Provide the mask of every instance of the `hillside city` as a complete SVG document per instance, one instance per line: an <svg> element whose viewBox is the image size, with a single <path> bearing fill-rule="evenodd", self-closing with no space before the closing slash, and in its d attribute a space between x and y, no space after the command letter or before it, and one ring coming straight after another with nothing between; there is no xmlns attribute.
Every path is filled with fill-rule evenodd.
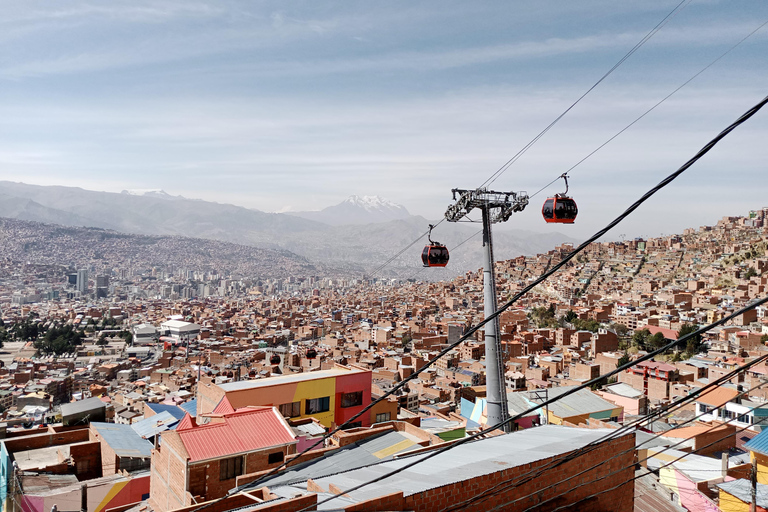
<svg viewBox="0 0 768 512"><path fill-rule="evenodd" d="M732 316L763 298L768 290L768 207L669 236L595 243L498 316L507 406L514 432L505 435L488 422L485 354L482 269L446 281L429 281L429 269L410 280L358 277L292 254L208 240L145 236L0 218L0 401L2 442L0 499L7 510L196 511L203 503L220 512L268 502L270 511L327 510L556 510L565 487L585 511L613 505L620 510L738 510L750 501L750 473L757 464L757 494L768 497L768 309L764 304ZM495 262L497 293L500 307L575 249L573 244L561 244L545 253ZM380 482L369 483L375 476L433 455L429 476L419 477L417 466ZM728 320L611 376L602 376L723 318ZM424 371L419 370L442 351L446 352ZM503 493L505 481L518 484Z"/></svg>

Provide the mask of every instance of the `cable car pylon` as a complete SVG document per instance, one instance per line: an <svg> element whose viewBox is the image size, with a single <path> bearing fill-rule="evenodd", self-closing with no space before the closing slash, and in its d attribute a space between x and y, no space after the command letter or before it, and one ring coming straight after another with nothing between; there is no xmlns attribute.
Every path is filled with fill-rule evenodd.
<svg viewBox="0 0 768 512"><path fill-rule="evenodd" d="M484 264L483 282L484 288L484 315L486 319L495 314L497 307L497 297L495 279L491 227L493 223L506 222L513 213L523 211L528 204L529 198L526 192L498 192L480 188L475 190L452 189L454 204L448 207L444 217L450 222L458 222L476 208L480 209L482 213L483 230ZM485 337L487 421L487 425L496 425L506 421L509 417L504 374L504 363L501 358L501 343L498 316L484 326ZM512 430L512 425L505 423L504 429L507 433Z"/></svg>

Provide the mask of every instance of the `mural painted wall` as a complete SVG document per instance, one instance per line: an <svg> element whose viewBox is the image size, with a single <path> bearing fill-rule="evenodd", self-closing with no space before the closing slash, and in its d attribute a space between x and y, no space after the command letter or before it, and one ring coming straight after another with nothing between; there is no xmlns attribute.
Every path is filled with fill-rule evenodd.
<svg viewBox="0 0 768 512"><path fill-rule="evenodd" d="M150 473L144 473L134 476L106 479L97 479L86 483L87 487L87 500L88 512L104 512L118 507L122 507L136 503L149 497L150 481ZM81 510L82 497L80 484L60 489L58 493L48 493L44 496L38 496L25 494L20 501L23 512L49 512L55 504L60 512L77 512Z"/></svg>

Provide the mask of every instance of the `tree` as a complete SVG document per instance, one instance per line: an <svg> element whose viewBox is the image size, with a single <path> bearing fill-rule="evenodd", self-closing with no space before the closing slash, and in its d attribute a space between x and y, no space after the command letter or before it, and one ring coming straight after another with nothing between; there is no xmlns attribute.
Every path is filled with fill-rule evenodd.
<svg viewBox="0 0 768 512"><path fill-rule="evenodd" d="M660 348L666 344L666 340L664 336L659 332L654 334L647 338L646 343L656 349Z"/></svg>
<svg viewBox="0 0 768 512"><path fill-rule="evenodd" d="M632 341L633 345L637 346L640 350L645 350L647 341L651 334L648 329L644 329L637 331L633 334Z"/></svg>
<svg viewBox="0 0 768 512"><path fill-rule="evenodd" d="M750 267L744 274L742 278L747 280L758 275L757 271L752 267Z"/></svg>
<svg viewBox="0 0 768 512"><path fill-rule="evenodd" d="M687 340L685 351L688 356L689 357L703 351L704 346L702 341L701 334L694 336ZM681 326L677 333L678 339L697 331L700 327L695 324L688 324L686 323Z"/></svg>
<svg viewBox="0 0 768 512"><path fill-rule="evenodd" d="M561 319L568 323L572 323L574 320L578 318L578 315L572 310L568 310L565 315L562 316Z"/></svg>
<svg viewBox="0 0 768 512"><path fill-rule="evenodd" d="M623 352L625 353L618 359L617 364L617 368L622 366L630 362L632 360L627 352Z"/></svg>
<svg viewBox="0 0 768 512"><path fill-rule="evenodd" d="M761 343L765 343L768 342L768 334L765 334L761 336Z"/></svg>

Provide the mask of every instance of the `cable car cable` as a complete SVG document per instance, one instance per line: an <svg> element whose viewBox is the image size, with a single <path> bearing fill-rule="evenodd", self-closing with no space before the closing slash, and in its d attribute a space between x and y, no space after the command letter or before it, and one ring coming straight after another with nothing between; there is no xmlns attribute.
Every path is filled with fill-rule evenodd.
<svg viewBox="0 0 768 512"><path fill-rule="evenodd" d="M760 25L703 68L688 79L630 123L597 147L565 171L566 175L634 125L683 88L738 47L753 35L767 25L767 20ZM559 180L561 176L558 176L546 185L528 197L533 198Z"/></svg>
<svg viewBox="0 0 768 512"><path fill-rule="evenodd" d="M432 359L381 397L377 402L392 394L429 367L460 343L467 339L482 326L496 318L529 291L556 272L593 242L600 238L632 213L643 203L674 180L705 155L723 139L735 129L753 116L768 103L768 95L748 110L711 140L690 159L677 170L668 176L647 192L621 214L567 255L558 263L515 295L511 300L498 308L496 312L477 324L458 340L441 351ZM492 427L492 431L545 405L565 397L639 363L648 360L679 343L709 330L741 314L767 302L768 296L720 320L668 344L610 372L578 386L523 413L514 416ZM446 450L442 449L431 453L422 459L347 490L349 493L398 473L422 461L431 458ZM475 435L454 442L448 449L480 437ZM373 403L348 421L352 421L372 407ZM335 495L316 503L321 505L339 496Z"/></svg>
<svg viewBox="0 0 768 512"><path fill-rule="evenodd" d="M376 400L357 413L344 423L326 434L291 460L294 462L329 437L342 429L383 400L394 394L458 345L471 337L487 323L494 320L527 293L555 273L589 245L600 238L623 220L657 192L665 187L700 159L736 128L748 120L768 103L768 95L748 110L710 141L683 165L642 196L621 214L563 258L560 262L526 286L495 312L471 328L455 342L447 346L429 361ZM513 421L532 411L601 381L626 369L649 359L678 344L724 323L768 301L767 296L705 327L687 335L614 370L580 385L523 413L514 416L494 426L490 430L498 429L508 422ZM230 495L253 488L285 467L288 463L284 462L281 466L275 468L255 481L231 490ZM350 492L393 475L421 461L421 460L346 491ZM206 504L200 506L189 512L197 512L227 498L225 496ZM479 437L475 435L457 441L448 448L459 445ZM427 456L425 460L445 451L441 449ZM321 504L336 498L338 494L316 503Z"/></svg>
<svg viewBox="0 0 768 512"><path fill-rule="evenodd" d="M681 10L691 2L691 0L682 0L655 26L598 80L547 126L494 173L480 186L482 187L491 184L513 164L571 110L584 98L650 39L659 31Z"/></svg>
<svg viewBox="0 0 768 512"><path fill-rule="evenodd" d="M479 187L483 187L494 182L502 173L518 159L534 144L550 130L561 119L625 61L641 47L660 30L683 8L693 0L681 0L678 4L631 49L616 63L596 82L563 112L535 137L521 149L509 160L496 171L484 182ZM373 277L417 242L425 236L423 234L402 250L379 266L372 272L368 274L368 277ZM434 225L436 227L443 222L444 218Z"/></svg>

